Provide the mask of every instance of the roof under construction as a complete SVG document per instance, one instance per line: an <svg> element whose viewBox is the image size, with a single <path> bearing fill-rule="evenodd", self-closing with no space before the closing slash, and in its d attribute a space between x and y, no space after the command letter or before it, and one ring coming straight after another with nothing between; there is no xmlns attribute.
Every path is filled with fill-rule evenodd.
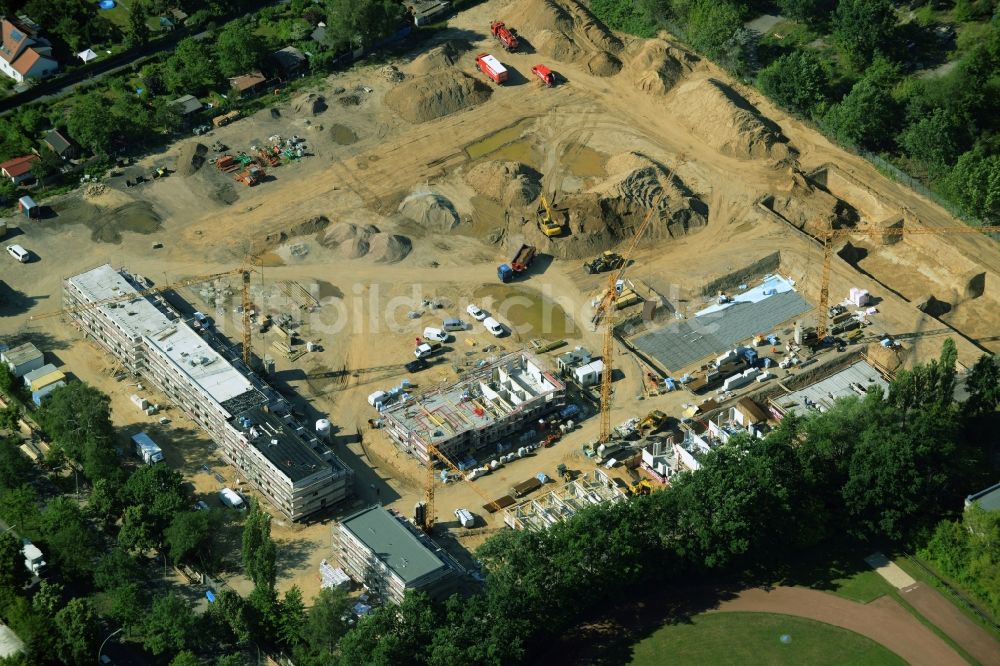
<svg viewBox="0 0 1000 666"><path fill-rule="evenodd" d="M384 411L382 416L426 442L433 443L449 439L463 432L483 428L517 411L521 405L544 399L563 388L563 384L550 373L543 371L537 359L526 352L518 351L506 355L468 374L458 383L425 393L414 401L401 403Z"/></svg>

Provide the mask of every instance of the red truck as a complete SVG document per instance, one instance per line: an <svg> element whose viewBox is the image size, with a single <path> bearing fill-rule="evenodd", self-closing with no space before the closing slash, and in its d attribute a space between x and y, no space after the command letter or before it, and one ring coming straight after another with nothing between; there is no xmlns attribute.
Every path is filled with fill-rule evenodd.
<svg viewBox="0 0 1000 666"><path fill-rule="evenodd" d="M547 87L552 87L555 83L555 75L548 67L543 64L538 64L531 68L532 73L536 75Z"/></svg>
<svg viewBox="0 0 1000 666"><path fill-rule="evenodd" d="M482 53L477 56L476 61L477 67L499 85L508 80L508 70L493 55Z"/></svg>
<svg viewBox="0 0 1000 666"><path fill-rule="evenodd" d="M505 23L501 21L493 21L490 26L491 33L503 46L508 52L515 51L518 47L518 40L515 31L506 27Z"/></svg>

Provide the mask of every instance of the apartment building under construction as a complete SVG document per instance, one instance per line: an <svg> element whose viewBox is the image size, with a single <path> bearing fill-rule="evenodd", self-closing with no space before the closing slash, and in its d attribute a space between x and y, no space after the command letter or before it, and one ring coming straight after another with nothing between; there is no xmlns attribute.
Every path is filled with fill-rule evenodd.
<svg viewBox="0 0 1000 666"><path fill-rule="evenodd" d="M390 407L382 413L385 430L398 447L425 465L429 462L428 444L450 458L474 455L489 445L500 443L513 444L510 440L517 432L530 428L536 420L565 404L565 384L554 375L543 369L538 358L524 351L516 351L500 357L494 361L467 373L458 383L429 391L411 400Z"/></svg>
<svg viewBox="0 0 1000 666"><path fill-rule="evenodd" d="M218 444L221 455L290 520L297 520L346 499L353 490L353 471L292 414L291 406L271 387L245 367L238 355L222 338L206 328L197 332L159 295L148 298L136 293L141 286L131 274L106 264L64 281L65 307L71 311L82 332L115 356L127 371L153 384L200 426ZM123 296L135 292L135 298L93 307L84 306Z"/></svg>

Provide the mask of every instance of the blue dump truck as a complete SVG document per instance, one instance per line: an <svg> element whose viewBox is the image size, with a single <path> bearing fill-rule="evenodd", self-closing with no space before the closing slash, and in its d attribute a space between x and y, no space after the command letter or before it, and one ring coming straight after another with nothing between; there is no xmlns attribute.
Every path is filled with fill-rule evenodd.
<svg viewBox="0 0 1000 666"><path fill-rule="evenodd" d="M527 244L522 244L514 256L509 264L505 263L498 266L497 271L498 278L504 283L510 283L517 275L526 271L535 257L536 251L535 246Z"/></svg>

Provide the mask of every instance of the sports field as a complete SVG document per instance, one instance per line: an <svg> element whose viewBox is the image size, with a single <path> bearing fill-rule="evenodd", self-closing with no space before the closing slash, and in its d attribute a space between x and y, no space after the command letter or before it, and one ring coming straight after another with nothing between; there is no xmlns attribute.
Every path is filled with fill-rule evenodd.
<svg viewBox="0 0 1000 666"><path fill-rule="evenodd" d="M700 664L748 666L762 664L783 664L891 666L905 666L904 660L868 638L841 628L807 619L784 615L765 613L724 612L696 615L689 623L663 626L647 638L634 646L631 663L637 666L655 666L661 664Z"/></svg>

